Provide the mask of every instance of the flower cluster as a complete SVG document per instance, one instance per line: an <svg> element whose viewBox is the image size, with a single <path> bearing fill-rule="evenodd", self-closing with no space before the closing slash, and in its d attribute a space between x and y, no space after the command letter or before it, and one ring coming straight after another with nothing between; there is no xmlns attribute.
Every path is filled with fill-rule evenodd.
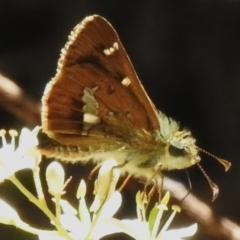
<svg viewBox="0 0 240 240"><path fill-rule="evenodd" d="M176 213L180 211L179 206L172 206L172 210L168 210L168 204L170 196L169 192L152 208L148 217L146 214L146 207L147 205L145 192L137 192L136 199L137 219L124 219L120 220L113 217L121 205L122 201L122 197L120 192L115 189L120 175L119 169L117 163L114 159L110 159L103 163L99 170L98 177L95 183L94 192L94 200L90 206L86 203L85 194L86 196L87 188L85 181L81 180L75 197L79 200L78 209L75 209L68 201L63 199L63 195L65 192L65 187L68 182L65 178L65 174L62 165L57 162L50 163L45 174L49 193L51 194L55 207L54 214L49 208L45 199L39 174L39 164L41 160L41 156L36 147L38 145L37 134L39 130L38 127L31 131L23 129L20 135L18 148L15 141L18 132L11 130L9 133L12 139L9 145L5 138L6 132L1 129L0 134L2 141L2 147L0 150L0 181L8 179L32 202L49 218L51 224L55 226L55 230L41 230L33 227L21 220L17 212L7 203L0 199L0 223L13 225L23 230L37 235L40 240L96 240L113 233L124 233L138 240L174 240L194 235L197 229L196 223L186 228L174 230L168 230L170 224ZM33 170L33 180L35 184L37 196L28 191L15 175L16 172L27 168ZM162 216L165 211L171 212L170 217L163 223Z"/></svg>

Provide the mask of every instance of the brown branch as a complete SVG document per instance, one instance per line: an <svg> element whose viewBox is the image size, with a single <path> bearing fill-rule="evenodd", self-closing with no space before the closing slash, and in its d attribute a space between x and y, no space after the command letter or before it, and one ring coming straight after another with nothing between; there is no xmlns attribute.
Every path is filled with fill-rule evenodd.
<svg viewBox="0 0 240 240"><path fill-rule="evenodd" d="M39 125L40 123L40 103L26 94L23 90L12 81L0 74L0 105L9 112L25 123L28 124L35 125Z"/></svg>
<svg viewBox="0 0 240 240"><path fill-rule="evenodd" d="M216 215L208 205L198 199L191 193L182 201L181 206L182 210L199 224L207 234L215 239L228 240L233 240L240 239L240 227L235 223L226 218L222 217ZM171 192L171 196L180 201L185 197L189 190L185 188L182 184L165 177L164 178L164 191L168 190ZM159 187L161 183L159 181L158 185Z"/></svg>

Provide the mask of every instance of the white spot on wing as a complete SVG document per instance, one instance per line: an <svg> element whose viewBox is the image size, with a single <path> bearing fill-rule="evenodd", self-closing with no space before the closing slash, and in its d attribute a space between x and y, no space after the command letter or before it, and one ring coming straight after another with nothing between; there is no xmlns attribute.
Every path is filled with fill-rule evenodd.
<svg viewBox="0 0 240 240"><path fill-rule="evenodd" d="M123 82L121 82L123 86L128 87L131 83L130 79L127 77L126 77L121 81Z"/></svg>
<svg viewBox="0 0 240 240"><path fill-rule="evenodd" d="M113 54L115 51L119 49L118 43L116 42L114 42L113 46L109 48L103 50L104 54L108 56L109 55Z"/></svg>
<svg viewBox="0 0 240 240"><path fill-rule="evenodd" d="M118 51L119 47L117 42L116 41L113 45L113 47L116 51L117 49Z"/></svg>
<svg viewBox="0 0 240 240"><path fill-rule="evenodd" d="M109 49L104 49L104 51L103 51L105 55L110 55L111 53Z"/></svg>
<svg viewBox="0 0 240 240"><path fill-rule="evenodd" d="M97 124L101 121L100 117L98 115L98 111L99 105L97 101L94 96L95 90L96 92L98 88L97 86L93 88L86 88L84 89L82 99L85 103L85 104L83 107L83 121L84 125L83 126L82 135L86 135L88 134L88 130L93 126Z"/></svg>
<svg viewBox="0 0 240 240"><path fill-rule="evenodd" d="M83 121L86 123L91 124L96 124L100 122L100 118L97 116L93 114L89 113L84 113L83 117Z"/></svg>
<svg viewBox="0 0 240 240"><path fill-rule="evenodd" d="M109 116L113 116L114 114L114 112L110 111L108 113Z"/></svg>

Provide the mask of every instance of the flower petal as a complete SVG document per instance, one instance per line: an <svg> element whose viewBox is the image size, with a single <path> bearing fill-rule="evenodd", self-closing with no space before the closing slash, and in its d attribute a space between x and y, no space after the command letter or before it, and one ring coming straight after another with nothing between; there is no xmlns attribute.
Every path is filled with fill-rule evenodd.
<svg viewBox="0 0 240 240"><path fill-rule="evenodd" d="M38 235L38 239L41 240L65 240L65 238L61 236L60 236L55 232L49 232L45 233L42 233Z"/></svg>
<svg viewBox="0 0 240 240"><path fill-rule="evenodd" d="M16 149L16 154L20 155L18 156L22 156L24 155L30 150L38 145L37 133L39 132L40 128L41 127L37 126L31 132L29 129L25 128L23 128L20 134L19 139L19 146L17 150Z"/></svg>
<svg viewBox="0 0 240 240"><path fill-rule="evenodd" d="M77 211L68 201L61 199L60 202L62 209L64 214L68 214L77 215Z"/></svg>
<svg viewBox="0 0 240 240"><path fill-rule="evenodd" d="M131 233L132 232L128 232L124 231L125 233L135 238L136 239L140 240L141 239L151 239L149 229L148 222L142 221L140 221L137 219L132 220L126 219L121 221L131 229L131 231L134 231L135 236L130 235Z"/></svg>
<svg viewBox="0 0 240 240"><path fill-rule="evenodd" d="M96 182L94 192L95 190L95 198L90 208L91 213L92 212L97 212L102 206L106 201L107 199L111 197L112 194L115 190L116 185L120 175L120 171L118 168L114 168L118 165L117 164L116 160L112 159L109 159L103 163L100 169L98 174L98 178Z"/></svg>
<svg viewBox="0 0 240 240"><path fill-rule="evenodd" d="M109 218L113 216L117 211L121 205L122 201L122 197L120 193L117 191L115 191L102 207L101 216L101 218Z"/></svg>
<svg viewBox="0 0 240 240"><path fill-rule="evenodd" d="M79 221L79 220L76 216L69 214L62 214L60 217L60 221L63 227L67 230L73 232L77 232L81 235L86 232L87 229L83 227L85 226Z"/></svg>
<svg viewBox="0 0 240 240"><path fill-rule="evenodd" d="M121 221L117 219L111 218L112 219L107 218L109 219L100 219L97 224L93 230L91 237L93 237L93 239L98 239L113 233L124 233L134 238L134 239L143 240L150 240L148 236L150 234L146 235L142 233L138 234L140 229L147 229L147 227L142 228L143 225L142 225L140 221L136 220L137 222L130 220ZM133 227L133 225L137 225L138 230L136 231Z"/></svg>
<svg viewBox="0 0 240 240"><path fill-rule="evenodd" d="M4 201L0 199L0 222L4 224L13 225L14 225L18 222L21 221L19 217L17 212L8 204Z"/></svg>
<svg viewBox="0 0 240 240"><path fill-rule="evenodd" d="M188 227L184 228L169 230L165 232L160 236L156 239L162 240L163 239L169 240L167 239L180 239L184 237L188 237L193 236L196 232L198 227L196 223Z"/></svg>
<svg viewBox="0 0 240 240"><path fill-rule="evenodd" d="M57 195L61 195L63 192L64 187L64 183L65 173L63 168L61 164L55 161L48 165L46 172L46 180L48 185L48 189L49 193L53 195L53 196Z"/></svg>

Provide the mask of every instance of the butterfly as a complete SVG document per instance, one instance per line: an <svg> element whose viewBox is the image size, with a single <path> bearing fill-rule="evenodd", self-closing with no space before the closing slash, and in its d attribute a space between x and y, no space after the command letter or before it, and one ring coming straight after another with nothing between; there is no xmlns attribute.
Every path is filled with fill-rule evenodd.
<svg viewBox="0 0 240 240"><path fill-rule="evenodd" d="M47 85L42 100L42 134L40 141L39 148L44 155L66 161L75 162L79 161L84 163L89 161L100 162L113 157L118 163L123 173L127 172L136 177L144 176L148 178L154 175L159 170L185 169L199 163L201 159L199 155L200 148L196 146L196 141L189 130L180 128L178 123L157 110L145 91L116 32L109 22L101 16L95 15L86 18L76 26L70 34L68 41L62 50L58 63L56 75ZM217 158L224 166L227 171L231 164L225 160Z"/></svg>

